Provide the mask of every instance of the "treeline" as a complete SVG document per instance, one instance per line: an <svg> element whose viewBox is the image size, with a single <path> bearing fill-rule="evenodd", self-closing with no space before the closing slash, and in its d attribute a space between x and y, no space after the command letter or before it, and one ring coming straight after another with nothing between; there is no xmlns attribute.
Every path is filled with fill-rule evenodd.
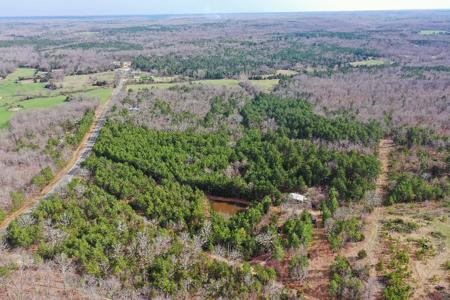
<svg viewBox="0 0 450 300"><path fill-rule="evenodd" d="M273 48L273 44L278 44L278 40L286 38L274 35L269 41L257 43L242 41L239 48L235 46L215 49L199 55L192 55L188 56L176 53L172 53L164 55L146 56L139 55L134 58L132 63L134 68L146 71L154 71L166 75L181 75L203 79L219 79L235 77L243 73L253 76L262 75L267 75L270 68L274 70L292 67L300 63L305 65L318 66L331 70L336 66L345 67L349 62L362 60L380 55L375 51L370 49L345 47L323 43L306 44L300 41L298 37L286 37L287 42L281 49Z"/></svg>
<svg viewBox="0 0 450 300"><path fill-rule="evenodd" d="M273 95L264 94L256 97L256 99L248 104L243 108L242 113L244 120L244 125L260 127L262 123L268 119L274 119L280 132L294 139L321 139L330 141L347 140L365 144L376 143L382 137L383 132L379 124L373 121L368 123L363 123L350 116L339 116L335 118L328 118L320 116L314 113L312 105L305 101L293 99L281 99Z"/></svg>
<svg viewBox="0 0 450 300"><path fill-rule="evenodd" d="M229 78L244 73L252 73L262 66L262 62L260 62L243 52L239 52L231 49L220 55L215 54L211 55L205 55L186 57L179 55L155 56L148 57L144 56L139 56L134 58L132 64L134 68L146 71L157 71L166 75L181 75L199 78L200 79L218 79ZM197 72L201 69L201 75Z"/></svg>
<svg viewBox="0 0 450 300"><path fill-rule="evenodd" d="M142 45L135 44L133 43L114 41L107 41L103 42L86 42L72 43L65 46L62 48L77 49L99 49L113 51L123 51L138 50L142 50L144 49Z"/></svg>

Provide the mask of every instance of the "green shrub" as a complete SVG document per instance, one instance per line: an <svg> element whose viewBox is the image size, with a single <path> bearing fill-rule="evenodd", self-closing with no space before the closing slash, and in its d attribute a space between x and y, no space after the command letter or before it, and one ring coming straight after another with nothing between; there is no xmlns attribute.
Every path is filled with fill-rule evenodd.
<svg viewBox="0 0 450 300"><path fill-rule="evenodd" d="M358 259L363 259L367 257L367 253L366 250L362 249L364 250L360 250L357 255Z"/></svg>
<svg viewBox="0 0 450 300"><path fill-rule="evenodd" d="M353 269L349 262L346 258L341 256L337 256L334 263L331 267L331 279L329 292L331 297L339 299L362 299L364 292L365 286L363 281L357 276L357 272Z"/></svg>
<svg viewBox="0 0 450 300"><path fill-rule="evenodd" d="M4 277L8 277L12 272L18 269L18 266L14 263L9 263L9 264L2 266L0 266L0 278Z"/></svg>
<svg viewBox="0 0 450 300"><path fill-rule="evenodd" d="M396 219L385 221L383 227L389 231L393 231L401 233L411 233L419 228L418 224L414 222L407 222L400 218L396 218Z"/></svg>
<svg viewBox="0 0 450 300"><path fill-rule="evenodd" d="M54 177L54 175L52 169L49 167L47 167L42 170L41 170L40 174L36 176L32 179L32 183L40 188L42 188L49 184Z"/></svg>
<svg viewBox="0 0 450 300"><path fill-rule="evenodd" d="M422 179L416 175L406 173L402 173L395 176L395 182L389 190L388 203L390 204L406 202L417 202L429 200L435 200L442 199L445 195L444 190L440 187L436 185L431 184Z"/></svg>
<svg viewBox="0 0 450 300"><path fill-rule="evenodd" d="M0 222L3 222L7 215L7 213L4 209L0 208Z"/></svg>
<svg viewBox="0 0 450 300"><path fill-rule="evenodd" d="M85 114L81 120L75 125L75 129L73 133L69 136L66 138L69 145L75 146L79 144L83 139L84 137L88 132L95 119L95 112L91 110L90 110L85 113Z"/></svg>
<svg viewBox="0 0 450 300"><path fill-rule="evenodd" d="M433 130L428 128L414 127L404 128L394 131L394 139L395 143L401 145L405 145L410 148L417 145L431 145L436 138L435 134Z"/></svg>
<svg viewBox="0 0 450 300"><path fill-rule="evenodd" d="M338 197L338 193L334 187L330 189L328 199L321 202L321 207L323 219L324 224L329 219L334 215L336 211L339 207Z"/></svg>
<svg viewBox="0 0 450 300"><path fill-rule="evenodd" d="M289 264L289 273L292 278L299 279L303 279L306 277L309 264L309 259L307 256L301 255L295 255L291 260Z"/></svg>
<svg viewBox="0 0 450 300"><path fill-rule="evenodd" d="M405 300L409 299L412 294L413 288L408 282L411 275L411 270L410 272L408 266L410 259L409 254L405 250L399 249L397 244L393 243L390 250L392 254L392 258L389 264L389 269L392 271L385 273L386 282L386 286L383 293L384 297L388 300Z"/></svg>
<svg viewBox="0 0 450 300"><path fill-rule="evenodd" d="M329 230L328 234L328 238L331 244L332 249L336 250L342 247L347 242L358 242L364 240L364 236L362 232L362 223L361 219L356 217L351 218L342 220L336 220Z"/></svg>
<svg viewBox="0 0 450 300"><path fill-rule="evenodd" d="M11 192L10 195L12 202L12 210L14 211L20 208L24 204L26 200L25 195L23 192Z"/></svg>
<svg viewBox="0 0 450 300"><path fill-rule="evenodd" d="M41 238L43 233L43 227L39 224L30 224L32 225L27 224L23 226L19 225L18 221L14 221L9 225L7 229L7 233L6 237L8 242L11 247L29 247L37 242Z"/></svg>
<svg viewBox="0 0 450 300"><path fill-rule="evenodd" d="M414 240L414 241L418 247L418 249L416 252L416 257L419 259L423 259L427 257L435 255L436 251L432 243L429 239L425 238L419 238L421 239Z"/></svg>
<svg viewBox="0 0 450 300"><path fill-rule="evenodd" d="M308 212L304 211L300 217L298 218L288 220L283 227L282 231L287 237L283 240L286 248L294 248L294 249L298 248L302 245L307 247L312 239L313 227L312 220L312 216Z"/></svg>

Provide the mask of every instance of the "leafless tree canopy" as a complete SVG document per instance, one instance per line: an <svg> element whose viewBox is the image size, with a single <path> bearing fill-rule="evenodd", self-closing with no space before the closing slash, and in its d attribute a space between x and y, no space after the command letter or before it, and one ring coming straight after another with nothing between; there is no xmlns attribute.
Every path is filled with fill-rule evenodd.
<svg viewBox="0 0 450 300"><path fill-rule="evenodd" d="M47 109L39 109L20 112L12 119L10 128L0 132L0 174L0 204L2 208L10 208L11 204L10 192L24 192L28 194L33 192L35 188L31 183L31 179L39 173L43 168L49 167L56 168L55 162L48 151L46 151L50 138L58 142L58 149L62 154L62 159L65 160L69 157L71 151L69 146L64 144L64 137L69 133L65 131L72 126L69 124L75 124L82 118L86 111L94 108L99 102L90 98L83 101L75 101L60 105L56 107Z"/></svg>

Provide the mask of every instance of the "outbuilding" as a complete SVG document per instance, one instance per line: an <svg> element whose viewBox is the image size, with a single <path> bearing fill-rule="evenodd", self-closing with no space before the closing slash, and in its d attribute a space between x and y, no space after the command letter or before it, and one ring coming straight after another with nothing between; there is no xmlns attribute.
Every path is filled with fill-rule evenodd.
<svg viewBox="0 0 450 300"><path fill-rule="evenodd" d="M288 200L297 202L302 203L306 202L308 200L306 196L300 194L294 193L290 193L288 196Z"/></svg>

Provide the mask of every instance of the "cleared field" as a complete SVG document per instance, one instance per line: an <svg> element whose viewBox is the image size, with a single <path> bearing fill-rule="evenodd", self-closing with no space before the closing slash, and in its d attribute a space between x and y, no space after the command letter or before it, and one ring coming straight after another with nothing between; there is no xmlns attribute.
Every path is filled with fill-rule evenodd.
<svg viewBox="0 0 450 300"><path fill-rule="evenodd" d="M354 67L365 67L378 66L387 64L391 63L389 61L382 59L369 59L367 60L351 62L350 65Z"/></svg>
<svg viewBox="0 0 450 300"><path fill-rule="evenodd" d="M267 91L271 91L279 82L279 80L277 79L268 79L264 80L252 80L251 83L256 86L261 88Z"/></svg>
<svg viewBox="0 0 450 300"><path fill-rule="evenodd" d="M25 79L32 78L37 71L36 69L28 68L19 68L14 71L14 72L10 74L5 78L5 82L14 82L20 79Z"/></svg>
<svg viewBox="0 0 450 300"><path fill-rule="evenodd" d="M67 96L56 96L58 97L37 98L30 100L18 102L16 106L10 107L12 106L0 106L0 128L4 128L7 127L8 123L15 114L17 112L22 110L38 108L42 108L54 106L60 104L64 102Z"/></svg>
<svg viewBox="0 0 450 300"><path fill-rule="evenodd" d="M176 76L155 76L148 72L141 71L139 74L134 76L135 85L136 84L144 84L149 82L149 80L152 80L152 83L156 84L163 83L171 83L176 81L180 77Z"/></svg>
<svg viewBox="0 0 450 300"><path fill-rule="evenodd" d="M414 289L414 294L413 299L430 299L429 294L432 291L438 286L444 287L444 290L450 288L450 281L448 281L449 272L446 268L446 264L449 260L450 254L450 207L448 203L434 202L422 203L399 204L387 209L387 213L383 219L383 226L388 235L399 241L407 251L411 259L409 266L412 273L411 277ZM390 246L389 240L383 242L385 249ZM386 225L390 225L390 230L386 229Z"/></svg>
<svg viewBox="0 0 450 300"><path fill-rule="evenodd" d="M205 80L193 81L193 84L214 85L225 86L236 86L238 85L240 81L233 79L218 79L216 80Z"/></svg>
<svg viewBox="0 0 450 300"><path fill-rule="evenodd" d="M19 111L31 109L44 108L55 106L64 103L67 97L68 96L63 95L58 96L42 98L36 98L29 100L17 102L13 104L0 106L0 128L4 128L7 127L9 122L15 114ZM112 89L99 89L81 93L77 93L73 95L81 94L85 94L94 97L98 97L103 104L112 96Z"/></svg>
<svg viewBox="0 0 450 300"><path fill-rule="evenodd" d="M103 88L102 89L98 89L89 91L84 93L78 93L80 94L84 94L95 97L98 97L102 103L105 103L108 99L112 97L113 88Z"/></svg>
<svg viewBox="0 0 450 300"><path fill-rule="evenodd" d="M176 78L177 77L170 76L162 77L152 76L152 77L156 84L157 83L169 83L175 80Z"/></svg>
<svg viewBox="0 0 450 300"><path fill-rule="evenodd" d="M26 98L45 97L49 96L55 92L45 89L45 83L33 83L35 82L26 83L16 82L21 78L32 78L36 71L35 69L30 69L20 68L6 77L5 80L0 82L0 104L10 103L19 100L23 100Z"/></svg>
<svg viewBox="0 0 450 300"><path fill-rule="evenodd" d="M97 81L104 81L108 84L112 84L114 77L114 72L104 72L100 73L85 75L80 75L66 76L63 81L59 83L63 92L75 92L82 91L88 89L97 88L93 84Z"/></svg>
<svg viewBox="0 0 450 300"><path fill-rule="evenodd" d="M14 113L4 109L0 107L0 128L4 128L7 127L9 121L12 117L14 114Z"/></svg>
<svg viewBox="0 0 450 300"><path fill-rule="evenodd" d="M289 70L277 70L276 73L276 75L290 76L294 76L298 74L298 72L297 71Z"/></svg>
<svg viewBox="0 0 450 300"><path fill-rule="evenodd" d="M188 85L190 84L195 85L210 85L230 87L238 86L241 81L234 79L219 79L215 80L201 80L189 82L175 83L164 83L142 84L134 84L128 86L128 90L151 89L168 89L175 86ZM249 80L252 84L266 91L272 90L280 81L277 79L265 79L263 80Z"/></svg>
<svg viewBox="0 0 450 300"><path fill-rule="evenodd" d="M151 89L168 89L168 88L181 84L173 83L156 83L154 84L138 84L128 85L128 90Z"/></svg>
<svg viewBox="0 0 450 300"><path fill-rule="evenodd" d="M423 30L418 33L421 35L436 35L447 34L447 32L446 31L438 30Z"/></svg>
<svg viewBox="0 0 450 300"><path fill-rule="evenodd" d="M224 86L228 86L230 87L240 85L238 84L242 81L231 79L223 79L219 80L208 80L196 81L192 82L195 84L214 85ZM271 90L279 83L279 79L265 79L261 80L250 80L250 83L255 86L260 88L266 91L270 91Z"/></svg>
<svg viewBox="0 0 450 300"><path fill-rule="evenodd" d="M102 103L106 102L112 95L112 88L102 88L94 85L96 81L105 81L109 84L113 83L114 76L114 72L108 72L86 75L66 76L61 83L61 89L52 90L45 88L46 83L35 83L31 81L23 82L18 82L18 80L24 78L28 79L33 77L36 72L36 69L19 68L14 72L7 76L4 80L0 82L0 128L5 128L16 112L29 109L44 108L54 106L63 103L68 95L75 94L85 94L99 98Z"/></svg>
<svg viewBox="0 0 450 300"><path fill-rule="evenodd" d="M43 108L54 106L60 104L64 102L66 98L66 96L55 96L57 97L41 98L37 98L30 100L20 102L20 106L24 109Z"/></svg>

